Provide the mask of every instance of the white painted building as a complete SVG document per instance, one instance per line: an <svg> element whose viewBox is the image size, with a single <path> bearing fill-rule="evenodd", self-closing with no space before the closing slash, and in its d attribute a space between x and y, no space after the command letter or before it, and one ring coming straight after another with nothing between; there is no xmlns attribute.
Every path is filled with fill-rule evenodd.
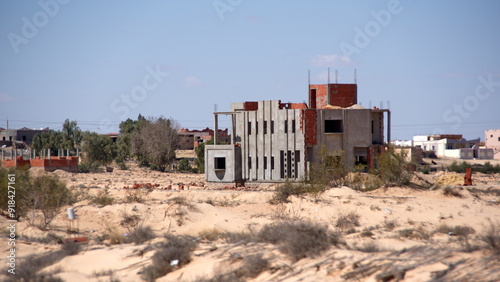
<svg viewBox="0 0 500 282"><path fill-rule="evenodd" d="M493 150L494 158L495 159L500 159L500 129L491 129L485 131L485 144L486 148L491 149Z"/></svg>
<svg viewBox="0 0 500 282"><path fill-rule="evenodd" d="M418 147L425 151L434 151L437 156L445 157L449 157L461 159L493 159L494 150L489 148L479 148L480 138L467 140L458 134L440 134L438 135L422 135L414 136L410 142L406 141L400 141L395 144L401 144L405 146ZM498 146L500 152L500 145L499 147ZM500 129L499 134L500 136Z"/></svg>

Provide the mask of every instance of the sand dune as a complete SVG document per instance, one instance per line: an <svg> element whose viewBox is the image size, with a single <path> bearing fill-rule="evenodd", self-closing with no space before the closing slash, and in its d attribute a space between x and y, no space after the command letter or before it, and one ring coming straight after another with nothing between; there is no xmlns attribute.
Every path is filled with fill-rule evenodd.
<svg viewBox="0 0 500 282"><path fill-rule="evenodd" d="M230 189L224 185L211 185L204 182L202 175L156 172L134 166L128 171L115 170L111 173L89 174L76 174L60 171L52 172L64 179L72 190L80 193L80 201L74 205L78 221L71 223L77 234L66 234L70 225L64 209L50 226L50 230L42 231L24 221L18 223L17 255L20 260L31 255L55 252L62 247L56 242L39 242L50 233L62 238L84 236L89 239L78 254L64 257L41 271L50 272L65 281L107 281L111 278L121 281L139 281L144 267L150 265L158 246L168 241L163 234L191 235L197 243L190 262L162 277L157 281L200 281L214 278L221 279L241 278L253 281L337 281L341 280L386 281L399 278L408 281L424 281L441 277L445 280L489 281L500 280L500 262L479 238L491 223L500 223L500 175L474 174L475 185L468 187L456 186L457 175L441 172L428 175L418 174L420 180L433 184L440 182L457 192L454 197L443 194L443 188L425 189L402 187L381 188L368 192L360 192L347 187L329 189L317 199L309 195L293 196L290 203L274 205L269 203L276 184L254 184L249 188ZM296 222L302 220L316 222L334 232L340 232L344 244L332 247L323 253L295 261L282 252L279 245L255 240L232 241L225 238L208 238L220 234L237 233L256 234L264 225L277 222ZM152 227L156 238L140 244L129 243L113 244L110 234L122 241L138 227ZM256 255L268 263L253 277L231 275L242 271L247 259ZM91 203L90 198L107 190L115 203L105 206ZM344 229L337 226L338 218L348 214L357 214L359 223ZM467 226L474 232L466 237L444 232L442 227ZM159 186L150 191L127 189L136 184L150 183ZM7 240L3 236L0 243L7 252ZM0 219L7 225L5 218Z"/></svg>

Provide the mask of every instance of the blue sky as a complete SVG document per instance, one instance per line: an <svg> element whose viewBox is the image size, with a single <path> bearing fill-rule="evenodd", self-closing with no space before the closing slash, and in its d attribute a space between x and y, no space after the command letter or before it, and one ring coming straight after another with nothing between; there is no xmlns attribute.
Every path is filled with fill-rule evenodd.
<svg viewBox="0 0 500 282"><path fill-rule="evenodd" d="M311 83L326 83L328 66L333 82L335 69L339 74L339 83L352 83L357 69L358 101L364 106L385 106L390 100L393 139L407 139L414 135L437 133L461 133L467 138L484 138L484 129L500 128L500 1L283 1L244 0L172 1L100 1L56 0L24 1L6 0L0 3L0 127L6 127L7 117L11 128L48 126L58 130L66 118L77 121L82 129L116 133L120 121L141 115L173 117L184 127L196 129L212 126L214 108L220 111L228 110L231 102L281 99L285 102L302 102L307 100L307 71L311 71ZM229 126L228 120L221 120L221 126Z"/></svg>

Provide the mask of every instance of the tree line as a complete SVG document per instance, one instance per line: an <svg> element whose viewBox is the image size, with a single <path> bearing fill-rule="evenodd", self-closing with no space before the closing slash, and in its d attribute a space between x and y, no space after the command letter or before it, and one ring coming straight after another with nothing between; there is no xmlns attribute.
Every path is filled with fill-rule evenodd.
<svg viewBox="0 0 500 282"><path fill-rule="evenodd" d="M136 120L128 119L119 124L120 134L115 142L108 136L89 131L82 131L76 121L65 120L61 131L51 130L35 135L33 139L32 147L39 156L44 151L58 152L58 150L68 150L75 154L78 150L82 159L80 166L80 172L92 172L99 171L102 166L107 166L114 161L123 169L127 169L126 162L133 160L138 161L140 165L164 172L175 161L175 151L179 146L179 138L178 133L179 125L175 120L162 117L145 117L140 114Z"/></svg>

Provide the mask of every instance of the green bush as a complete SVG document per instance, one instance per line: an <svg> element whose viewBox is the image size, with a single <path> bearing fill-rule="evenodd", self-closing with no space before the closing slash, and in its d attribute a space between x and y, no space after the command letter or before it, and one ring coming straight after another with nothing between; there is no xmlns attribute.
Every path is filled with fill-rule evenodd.
<svg viewBox="0 0 500 282"><path fill-rule="evenodd" d="M32 178L31 184L28 193L27 200L30 204L32 210L39 210L42 214L43 218L42 227L46 228L59 212L61 207L75 203L75 198L64 182L61 181L57 175L41 175ZM29 219L34 221L34 218Z"/></svg>
<svg viewBox="0 0 500 282"><path fill-rule="evenodd" d="M466 168L470 168L472 166L463 160L461 163L456 162L458 161L453 161L451 165L448 168L449 171L460 173L465 173Z"/></svg>
<svg viewBox="0 0 500 282"><path fill-rule="evenodd" d="M178 166L178 170L181 171L188 172L192 171L192 168L190 164L188 159L184 158L179 162Z"/></svg>
<svg viewBox="0 0 500 282"><path fill-rule="evenodd" d="M476 170L483 173L487 174L491 174L500 173L500 164L497 164L494 166L488 161L484 163L483 166L477 169Z"/></svg>
<svg viewBox="0 0 500 282"><path fill-rule="evenodd" d="M82 155L85 164L86 162L91 167L95 165L100 166L104 166L109 164L116 158L117 154L117 147L108 136L103 135L93 132L84 132L82 140Z"/></svg>
<svg viewBox="0 0 500 282"><path fill-rule="evenodd" d="M58 176L54 175L47 175L31 176L27 169L8 169L0 168L0 209L9 217L16 219L26 216L30 224L37 225L42 228L46 228L59 212L63 206L72 204L76 201L72 192L67 188L65 183L60 180ZM9 211L9 206L15 203L15 207L11 206ZM42 213L42 217L38 216L38 212ZM40 220L40 222L35 221Z"/></svg>
<svg viewBox="0 0 500 282"><path fill-rule="evenodd" d="M378 173L380 177L384 182L386 186L400 186L408 184L410 182L412 175L411 167L410 163L406 161L406 153L403 151L396 153L393 147L388 147L386 151L381 154L378 160Z"/></svg>
<svg viewBox="0 0 500 282"><path fill-rule="evenodd" d="M80 173L99 173L104 171L98 163L81 162L78 167Z"/></svg>
<svg viewBox="0 0 500 282"><path fill-rule="evenodd" d="M18 220L20 217L25 216L30 209L31 205L26 199L29 193L31 184L31 178L27 168L15 169L11 168L7 169L0 167L0 208L3 214L10 218ZM9 211L9 205L12 207L15 201L15 207ZM15 174L15 178L11 176Z"/></svg>
<svg viewBox="0 0 500 282"><path fill-rule="evenodd" d="M195 150L196 157L195 162L198 173L204 173L205 171L205 163L204 165L205 159L205 143L199 143ZM211 140L212 142L210 143L213 143L213 141Z"/></svg>

